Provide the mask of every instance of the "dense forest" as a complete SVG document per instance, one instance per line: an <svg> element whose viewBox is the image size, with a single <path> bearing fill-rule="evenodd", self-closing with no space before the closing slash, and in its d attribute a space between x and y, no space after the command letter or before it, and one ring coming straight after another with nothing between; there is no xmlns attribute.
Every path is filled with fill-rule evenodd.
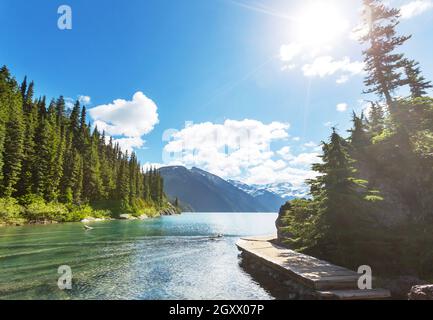
<svg viewBox="0 0 433 320"><path fill-rule="evenodd" d="M122 152L118 144L96 128L92 130L91 126L86 120L86 108L77 101L72 109L67 108L63 97L51 101L47 104L45 97L34 99L34 82L28 83L26 78L20 86L5 66L0 71L0 223L15 223L50 221L77 221L85 217L115 216L121 213L144 214L153 215L168 204L163 191L163 180L158 171L154 169L144 172L134 153L130 154Z"/></svg>
<svg viewBox="0 0 433 320"><path fill-rule="evenodd" d="M370 13L371 20L364 20L364 28L370 31L360 39L365 46L364 55L366 67L365 93L377 95L379 101L374 101L364 114L353 114L353 127L344 139L334 127L329 142L323 142L322 162L314 165L313 169L319 173L318 177L308 182L311 189L311 199L294 200L285 204L281 209L277 223L280 241L290 247L354 269L362 265L370 265L376 274L413 275L430 279L433 275L433 99L426 95L433 85L423 77L418 63L398 51L411 36L398 36L399 10L387 7L377 0L364 0L365 7ZM407 91L408 97L400 96Z"/></svg>

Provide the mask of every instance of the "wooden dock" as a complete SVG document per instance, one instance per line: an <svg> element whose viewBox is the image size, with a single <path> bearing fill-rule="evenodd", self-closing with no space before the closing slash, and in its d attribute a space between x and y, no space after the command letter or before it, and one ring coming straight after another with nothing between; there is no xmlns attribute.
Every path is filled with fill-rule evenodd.
<svg viewBox="0 0 433 320"><path fill-rule="evenodd" d="M353 271L310 256L305 255L277 245L273 243L275 236L264 237L242 238L237 242L237 246L242 253L264 264L285 277L302 285L314 291L318 299L353 300L367 300L390 299L391 295L389 291L384 289L360 290L358 287L358 280L360 275Z"/></svg>

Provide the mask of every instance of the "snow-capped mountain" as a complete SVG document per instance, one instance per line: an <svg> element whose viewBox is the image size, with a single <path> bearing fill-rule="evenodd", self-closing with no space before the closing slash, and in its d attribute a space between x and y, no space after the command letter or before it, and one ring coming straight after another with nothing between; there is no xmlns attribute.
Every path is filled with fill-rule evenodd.
<svg viewBox="0 0 433 320"><path fill-rule="evenodd" d="M277 194L264 188L255 185L251 186L243 183L239 181L232 180L228 180L229 184L230 183L239 189L250 195L261 203L268 207L272 208L277 212L280 208L287 200L283 198Z"/></svg>
<svg viewBox="0 0 433 320"><path fill-rule="evenodd" d="M309 196L309 188L307 185L299 187L300 186L294 186L293 184L289 183L275 183L273 184L264 185L258 186L256 184L256 187L265 188L265 189L277 194L283 198L287 200L289 200L299 198L308 198Z"/></svg>
<svg viewBox="0 0 433 320"><path fill-rule="evenodd" d="M264 193L268 192L277 195L286 201L298 198L306 198L309 194L309 190L308 186L296 187L290 183L278 183L262 185L252 184L254 185L248 185L239 181L231 180L227 180L231 183L242 190L254 196L260 193Z"/></svg>

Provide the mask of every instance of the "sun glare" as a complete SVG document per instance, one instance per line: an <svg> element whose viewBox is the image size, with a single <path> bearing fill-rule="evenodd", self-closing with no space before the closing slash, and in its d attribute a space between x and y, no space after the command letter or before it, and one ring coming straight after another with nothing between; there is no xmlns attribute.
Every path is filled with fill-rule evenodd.
<svg viewBox="0 0 433 320"><path fill-rule="evenodd" d="M349 22L345 19L336 5L327 1L315 1L317 2L310 3L301 9L296 18L296 36L298 37L298 41L307 44L318 46L329 45L341 36L349 27Z"/></svg>

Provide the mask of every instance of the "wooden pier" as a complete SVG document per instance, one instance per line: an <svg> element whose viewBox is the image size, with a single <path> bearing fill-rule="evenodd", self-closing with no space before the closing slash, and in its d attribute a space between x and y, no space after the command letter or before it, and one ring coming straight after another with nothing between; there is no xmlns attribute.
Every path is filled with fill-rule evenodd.
<svg viewBox="0 0 433 320"><path fill-rule="evenodd" d="M389 291L384 289L360 290L358 287L358 280L360 275L353 271L327 262L277 245L273 243L275 236L264 237L242 238L237 242L237 246L243 254L265 265L282 276L303 286L313 291L317 299L348 300L369 300L390 299L391 295Z"/></svg>

